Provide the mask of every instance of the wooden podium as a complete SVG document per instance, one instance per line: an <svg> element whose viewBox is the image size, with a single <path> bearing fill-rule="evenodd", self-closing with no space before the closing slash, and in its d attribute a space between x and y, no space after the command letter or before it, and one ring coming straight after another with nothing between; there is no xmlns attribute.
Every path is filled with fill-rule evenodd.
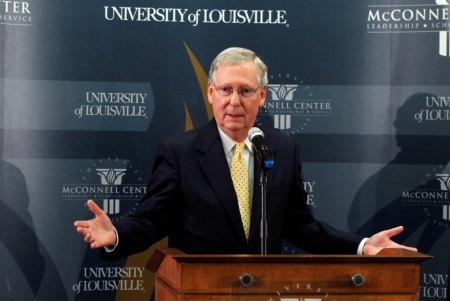
<svg viewBox="0 0 450 301"><path fill-rule="evenodd" d="M314 301L352 301L356 300L373 301L409 301L418 300L420 268L420 262L431 258L431 256L399 249L385 249L374 256L342 255L188 255L174 248L161 248L156 250L146 267L156 274L156 301Z"/></svg>

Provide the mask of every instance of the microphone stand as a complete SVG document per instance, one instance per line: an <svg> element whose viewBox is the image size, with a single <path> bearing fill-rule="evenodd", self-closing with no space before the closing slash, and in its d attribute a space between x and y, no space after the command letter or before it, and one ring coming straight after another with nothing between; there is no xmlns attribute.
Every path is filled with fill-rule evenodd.
<svg viewBox="0 0 450 301"><path fill-rule="evenodd" d="M267 246L268 232L268 228L266 214L266 206L267 174L267 169L263 167L261 174L260 180L261 192L261 200L262 218L260 224L261 249L261 255L267 255Z"/></svg>
<svg viewBox="0 0 450 301"><path fill-rule="evenodd" d="M271 152L264 143L264 134L260 129L256 128L252 128L249 133L249 138L253 145L256 152L256 156L261 165L262 169L260 180L261 192L261 202L262 218L260 224L261 250L261 255L267 255L268 251L267 249L268 231L268 227L266 214L267 176L267 171L274 167L274 162L273 157Z"/></svg>

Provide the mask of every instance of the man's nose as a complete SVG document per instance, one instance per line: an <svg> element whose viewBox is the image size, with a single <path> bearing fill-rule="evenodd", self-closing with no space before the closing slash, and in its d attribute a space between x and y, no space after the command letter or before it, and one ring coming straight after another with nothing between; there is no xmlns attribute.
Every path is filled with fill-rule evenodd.
<svg viewBox="0 0 450 301"><path fill-rule="evenodd" d="M239 91L237 90L233 90L233 91L230 97L230 104L235 105L240 105L241 101Z"/></svg>

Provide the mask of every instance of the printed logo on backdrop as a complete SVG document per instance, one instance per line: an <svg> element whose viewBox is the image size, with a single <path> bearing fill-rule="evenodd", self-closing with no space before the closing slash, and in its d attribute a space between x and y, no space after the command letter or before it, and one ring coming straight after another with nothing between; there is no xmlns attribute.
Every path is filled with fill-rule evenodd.
<svg viewBox="0 0 450 301"><path fill-rule="evenodd" d="M93 165L84 169L79 183L64 184L62 188L62 200L69 201L82 201L84 204L89 199L96 201L109 216L113 221L118 220L134 212L140 200L146 193L147 186L139 175L138 171L134 169L133 165L129 165L129 160L115 159L97 160ZM127 183L124 179L134 178L133 183Z"/></svg>
<svg viewBox="0 0 450 301"><path fill-rule="evenodd" d="M9 106L5 107L4 124L10 129L42 130L109 131L146 131L154 114L155 101L151 84L143 82L94 82L9 79L5 79L1 81L4 86L4 97L6 102L15 103L20 100L34 99L26 105Z"/></svg>
<svg viewBox="0 0 450 301"><path fill-rule="evenodd" d="M8 25L31 26L32 16L29 1L20 1L4 0L0 0L0 24Z"/></svg>
<svg viewBox="0 0 450 301"><path fill-rule="evenodd" d="M122 291L140 291L145 292L144 279L145 281L144 273L145 267L96 267L86 268L83 268L83 279L72 285L72 289L76 294L93 292Z"/></svg>
<svg viewBox="0 0 450 301"><path fill-rule="evenodd" d="M332 101L325 99L315 99L311 87L305 84L295 76L278 74L280 75L270 77L271 80L279 83L267 85L267 94L265 104L259 111L256 123L258 125L277 129L284 133L289 135L299 133L308 127L312 118L322 118L332 116Z"/></svg>
<svg viewBox="0 0 450 301"><path fill-rule="evenodd" d="M79 118L87 117L106 116L139 117L147 119L148 118L145 104L147 93L132 93L110 92L107 93L103 92L85 92L86 99L85 97L86 104L84 104L74 110L74 114Z"/></svg>
<svg viewBox="0 0 450 301"><path fill-rule="evenodd" d="M422 280L425 285L421 285L419 295L420 297L429 298L438 298L444 300L448 300L447 297L448 292L447 291L447 286L449 275L447 274L428 274L424 273Z"/></svg>
<svg viewBox="0 0 450 301"><path fill-rule="evenodd" d="M242 24L283 25L289 27L287 21L287 12L284 10L260 10L256 9L252 10L232 9L196 9L192 10L184 8L139 7L128 7L104 6L104 18L109 21L117 20L118 21L125 21L152 22L189 23L195 26L202 24Z"/></svg>
<svg viewBox="0 0 450 301"><path fill-rule="evenodd" d="M449 32L445 29L448 27L443 27L441 31L439 33L439 54L443 56L450 56L449 44L450 42L449 36ZM436 0L437 5L444 5L448 6L450 3L448 0ZM448 8L445 8L446 14L447 14L446 19L447 21L448 19ZM449 23L445 24L449 27L450 27Z"/></svg>
<svg viewBox="0 0 450 301"><path fill-rule="evenodd" d="M315 207L317 207L316 206L314 198L314 184L315 186L316 182L308 182L304 181L303 183L304 189L307 193L307 198L306 202L308 206Z"/></svg>
<svg viewBox="0 0 450 301"><path fill-rule="evenodd" d="M448 228L450 224L450 174L442 174L438 173L433 175L437 178L429 180L431 181L435 181L439 183L440 189L423 189L419 188L410 190L403 190L401 200L403 205L422 206L424 214L431 219L434 224L441 227ZM426 175L427 179L431 178L432 174L430 173ZM426 185L428 181L423 180L422 186ZM429 210L432 208L441 208L441 210ZM443 166L438 167L442 168Z"/></svg>
<svg viewBox="0 0 450 301"><path fill-rule="evenodd" d="M419 123L430 121L430 122L437 121L450 121L450 96L426 96L425 100L425 104L428 109L423 109L415 113L414 119Z"/></svg>
<svg viewBox="0 0 450 301"><path fill-rule="evenodd" d="M450 56L450 52L449 45L450 41L449 30L450 29L449 14L450 2L447 0L436 0L429 4L424 0L424 3L411 5L407 3L396 5L368 5L367 20L367 32L373 34L399 34L403 33L420 34L432 34L436 36L436 53L442 56Z"/></svg>

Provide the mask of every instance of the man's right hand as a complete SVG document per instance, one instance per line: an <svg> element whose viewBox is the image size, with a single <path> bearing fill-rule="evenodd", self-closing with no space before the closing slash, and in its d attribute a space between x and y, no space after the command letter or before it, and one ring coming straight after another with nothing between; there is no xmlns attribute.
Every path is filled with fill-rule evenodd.
<svg viewBox="0 0 450 301"><path fill-rule="evenodd" d="M87 204L90 210L94 213L95 217L90 220L80 221L76 221L74 225L79 233L84 236L84 240L89 244L92 249L109 246L115 246L117 241L116 234L114 228L110 219L105 212L98 207L96 203L91 200L88 200Z"/></svg>

